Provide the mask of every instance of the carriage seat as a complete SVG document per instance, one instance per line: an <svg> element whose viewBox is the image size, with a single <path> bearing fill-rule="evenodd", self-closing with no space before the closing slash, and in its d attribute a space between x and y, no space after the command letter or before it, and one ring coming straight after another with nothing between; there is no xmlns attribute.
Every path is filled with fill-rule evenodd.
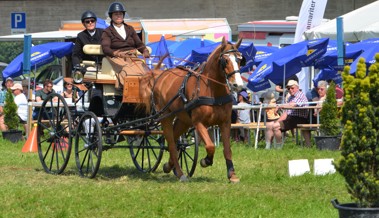
<svg viewBox="0 0 379 218"><path fill-rule="evenodd" d="M89 67L85 75L84 76L85 79L97 79L112 80L116 80L115 72L112 67L112 66L105 56L102 59L101 69L97 69L98 64L94 61L90 61L84 60L81 62L87 67ZM102 50L101 45L97 44L88 44L83 47L83 51L85 54L94 55L104 55L103 51Z"/></svg>

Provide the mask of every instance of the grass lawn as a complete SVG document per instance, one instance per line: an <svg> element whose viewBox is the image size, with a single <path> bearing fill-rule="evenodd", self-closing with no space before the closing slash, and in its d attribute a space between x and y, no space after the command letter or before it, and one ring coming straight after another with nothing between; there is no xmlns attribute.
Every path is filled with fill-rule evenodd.
<svg viewBox="0 0 379 218"><path fill-rule="evenodd" d="M294 142L292 138L288 138L282 150L275 150L255 149L242 143L234 143L232 148L235 169L242 182L235 184L229 184L226 175L226 168L221 147L217 147L213 166L208 168L202 168L198 165L194 175L188 183L181 183L171 174L165 174L162 170L162 163L167 161L168 153L166 152L160 166L155 173L146 174L138 172L133 165L128 149L115 149L104 152L100 169L95 179L85 179L78 176L73 153L64 174L60 175L47 175L43 170L37 153L21 153L24 142L13 144L0 138L1 153L0 158L0 217L189 217L193 218L200 217L306 217L338 217L338 211L331 206L330 199L337 198L343 204L351 201L344 184L344 179L338 173L324 176L316 176L311 173L296 177L289 177L288 170L288 160L297 159L308 159L313 173L313 160L321 158L338 158L339 151L320 151L314 148L310 149L298 147ZM205 156L204 148L200 147L200 158ZM262 142L259 147L264 147Z"/></svg>

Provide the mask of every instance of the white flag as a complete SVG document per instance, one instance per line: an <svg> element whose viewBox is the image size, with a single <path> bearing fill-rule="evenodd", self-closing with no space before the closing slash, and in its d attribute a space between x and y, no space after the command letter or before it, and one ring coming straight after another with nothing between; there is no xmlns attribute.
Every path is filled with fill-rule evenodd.
<svg viewBox="0 0 379 218"><path fill-rule="evenodd" d="M299 14L296 29L294 40L294 43L296 43L304 40L303 35L305 31L317 26L321 24L324 14L327 0L303 0L303 2ZM310 87L310 73L308 69L304 69L299 73L297 74L299 79L299 83L300 89L302 89L305 94Z"/></svg>
<svg viewBox="0 0 379 218"><path fill-rule="evenodd" d="M302 36L305 31L317 26L320 25L323 19L324 14L326 5L327 4L327 0L303 0L303 1L299 14L296 29L294 41L294 43L298 42L303 41L303 37Z"/></svg>

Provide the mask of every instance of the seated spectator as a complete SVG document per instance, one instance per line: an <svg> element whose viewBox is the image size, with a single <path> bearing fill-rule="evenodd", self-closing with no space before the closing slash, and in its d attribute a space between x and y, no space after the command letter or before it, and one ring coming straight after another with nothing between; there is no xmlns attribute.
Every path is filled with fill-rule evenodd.
<svg viewBox="0 0 379 218"><path fill-rule="evenodd" d="M231 122L232 124L237 123L237 110L235 109L233 110L232 111L231 118ZM231 134L234 139L234 141L238 142L239 140L238 133L238 129L232 129L231 132ZM233 100L233 105L237 105L238 104L237 99L237 94L236 92L232 92Z"/></svg>
<svg viewBox="0 0 379 218"><path fill-rule="evenodd" d="M4 105L3 104L5 103L5 97L7 90L11 88L14 84L13 79L10 77L8 77L3 83L4 88L0 91L0 104ZM1 106L0 107L0 129L1 131L5 131L8 130L8 129L4 122L3 106Z"/></svg>
<svg viewBox="0 0 379 218"><path fill-rule="evenodd" d="M275 90L277 93L278 91L279 96L277 100L277 103L280 104L284 103L286 99L287 94L285 93L287 93L285 89L283 89L282 84L278 84L280 85L276 85ZM290 77L285 80L285 84L288 84L288 81L293 80L297 82L298 82L298 78L296 74L294 74L294 75Z"/></svg>
<svg viewBox="0 0 379 218"><path fill-rule="evenodd" d="M344 91L343 90L337 83L336 85L336 92L337 106L342 106L343 104Z"/></svg>
<svg viewBox="0 0 379 218"><path fill-rule="evenodd" d="M17 112L20 123L23 124L24 129L25 133L27 129L27 125L28 107L28 102L26 97L23 93L23 89L22 85L17 83L18 84L14 84L11 88L12 92L15 97L14 98L14 102L16 103L17 107Z"/></svg>
<svg viewBox="0 0 379 218"><path fill-rule="evenodd" d="M281 148L282 142L281 132L280 129L275 129L275 132L273 128L274 123L278 120L280 116L278 113L278 108L276 107L276 103L275 94L271 91L267 91L264 95L264 104L267 104L268 109L265 109L267 119L266 122L266 131L265 133L266 149L270 149L273 141L274 136L275 134L276 144L279 145ZM276 145L274 146L277 147Z"/></svg>
<svg viewBox="0 0 379 218"><path fill-rule="evenodd" d="M238 110L237 117L237 121L238 123L247 124L251 122L250 111L252 110L249 108L247 109ZM251 106L249 99L249 96L247 92L243 90L238 95L238 106ZM243 138L245 143L247 142L248 134L248 130L246 129L241 128L240 131L241 131L241 135Z"/></svg>
<svg viewBox="0 0 379 218"><path fill-rule="evenodd" d="M54 89L53 88L53 82L49 79L44 80L43 89L36 91L35 95L36 97L36 102L42 102L46 99L49 94L56 93ZM38 116L40 109L39 107L35 107L33 112L33 116L32 116L34 120L38 119ZM49 118L45 115L43 115L43 119L47 119ZM57 101L59 99L55 98L54 97L53 101Z"/></svg>
<svg viewBox="0 0 379 218"><path fill-rule="evenodd" d="M327 87L328 89L328 83L325 81L322 80L317 83L317 89L318 97L313 98L312 101L317 102L316 106L322 106L323 101L325 101L326 97ZM312 124L317 122L313 122L313 120L317 121L317 115L320 111L322 109L315 109L313 115Z"/></svg>
<svg viewBox="0 0 379 218"><path fill-rule="evenodd" d="M78 98L78 94L76 90L74 89L73 84L73 79L71 78L64 78L64 85L65 89L61 94L64 98L68 99L72 99L70 100L72 101L67 103L75 102Z"/></svg>
<svg viewBox="0 0 379 218"><path fill-rule="evenodd" d="M278 120L274 122L273 126L273 130L276 131L279 129L283 132L289 130L297 128L297 124L301 124L308 123L308 110L302 109L286 109ZM290 94L290 96L287 101L282 107L302 107L306 106L307 100L305 95L299 88L298 82L294 80L290 80L286 87ZM304 137L306 146L311 147L310 136L310 131L306 130L302 130L302 134ZM280 141L280 138L276 138L277 141Z"/></svg>

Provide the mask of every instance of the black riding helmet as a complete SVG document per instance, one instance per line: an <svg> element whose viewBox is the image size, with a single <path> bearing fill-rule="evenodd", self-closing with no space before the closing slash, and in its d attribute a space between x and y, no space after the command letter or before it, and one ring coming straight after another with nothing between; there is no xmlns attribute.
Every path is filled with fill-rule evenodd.
<svg viewBox="0 0 379 218"><path fill-rule="evenodd" d="M91 11L85 11L82 15L81 19L82 23L83 23L85 19L91 18L95 18L93 19L97 20L96 14Z"/></svg>
<svg viewBox="0 0 379 218"><path fill-rule="evenodd" d="M125 16L125 12L126 12L124 7L121 3L117 2L112 3L109 7L108 12L108 14L110 18L112 17L112 13L117 12L123 12L124 17Z"/></svg>

